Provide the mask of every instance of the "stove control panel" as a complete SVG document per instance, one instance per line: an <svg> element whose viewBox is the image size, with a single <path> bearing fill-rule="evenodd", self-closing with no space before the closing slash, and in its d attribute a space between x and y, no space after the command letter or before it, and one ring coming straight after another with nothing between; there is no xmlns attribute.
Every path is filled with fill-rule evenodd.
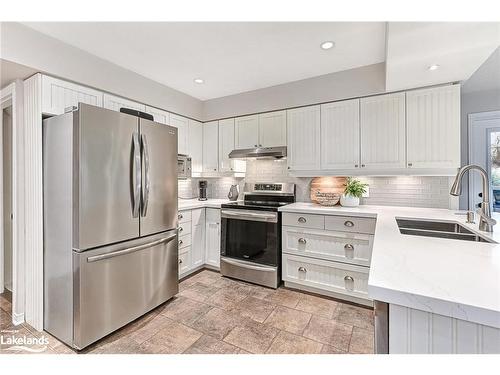
<svg viewBox="0 0 500 375"><path fill-rule="evenodd" d="M257 191L282 191L282 185L280 184L255 184L254 186L254 190Z"/></svg>

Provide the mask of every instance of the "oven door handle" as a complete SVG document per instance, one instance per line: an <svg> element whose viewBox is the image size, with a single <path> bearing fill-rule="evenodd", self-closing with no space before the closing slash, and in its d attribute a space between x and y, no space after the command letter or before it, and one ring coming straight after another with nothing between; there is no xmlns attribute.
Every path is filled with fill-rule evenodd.
<svg viewBox="0 0 500 375"><path fill-rule="evenodd" d="M235 219L266 222L277 223L278 221L278 215L276 212L270 213L265 213L256 211L242 210L237 210L221 209L221 218Z"/></svg>
<svg viewBox="0 0 500 375"><path fill-rule="evenodd" d="M234 260L223 257L221 261L226 263L232 265L244 268L258 271L271 272L276 272L276 267L268 266L261 266L253 264L250 264L250 262Z"/></svg>

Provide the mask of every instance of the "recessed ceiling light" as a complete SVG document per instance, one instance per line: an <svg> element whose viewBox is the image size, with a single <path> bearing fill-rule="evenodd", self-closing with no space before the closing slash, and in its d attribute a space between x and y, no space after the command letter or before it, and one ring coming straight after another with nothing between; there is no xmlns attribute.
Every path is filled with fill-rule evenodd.
<svg viewBox="0 0 500 375"><path fill-rule="evenodd" d="M322 43L320 44L322 45L320 45L323 50L327 50L333 48L335 45L335 43L331 41L326 41Z"/></svg>
<svg viewBox="0 0 500 375"><path fill-rule="evenodd" d="M438 69L441 66L437 64L432 64L434 65L430 65L428 68L429 71L433 71Z"/></svg>
<svg viewBox="0 0 500 375"><path fill-rule="evenodd" d="M203 84L204 82L204 80L200 78L196 78L195 77L194 82L198 84Z"/></svg>

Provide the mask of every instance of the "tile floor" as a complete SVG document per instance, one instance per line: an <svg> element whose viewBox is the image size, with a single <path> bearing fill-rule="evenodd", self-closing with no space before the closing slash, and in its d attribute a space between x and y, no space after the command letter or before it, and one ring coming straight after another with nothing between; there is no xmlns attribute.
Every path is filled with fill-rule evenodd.
<svg viewBox="0 0 500 375"><path fill-rule="evenodd" d="M308 354L373 353L374 322L372 310L283 288L273 290L221 277L219 273L203 270L180 283L180 293L173 299L119 330L87 348L80 353L139 353L246 354L253 353L292 354ZM48 337L48 344L42 353L76 353L46 332L38 332L26 324L15 327L11 322L9 296L0 295L0 334L23 335L30 337ZM1 345L0 353L15 353L19 351L9 349L9 345Z"/></svg>

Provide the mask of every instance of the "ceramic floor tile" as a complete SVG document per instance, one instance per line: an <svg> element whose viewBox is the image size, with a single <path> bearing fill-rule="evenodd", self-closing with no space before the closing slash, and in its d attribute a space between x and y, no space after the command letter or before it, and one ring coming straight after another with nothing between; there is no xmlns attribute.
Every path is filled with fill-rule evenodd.
<svg viewBox="0 0 500 375"><path fill-rule="evenodd" d="M196 342L203 334L178 322L171 321L164 326L162 330L146 341L141 344L140 349L149 353L174 354L178 354L183 352Z"/></svg>
<svg viewBox="0 0 500 375"><path fill-rule="evenodd" d="M333 319L345 324L352 325L361 328L370 330L374 330L374 317L373 310L371 309L355 306L342 303L336 310Z"/></svg>
<svg viewBox="0 0 500 375"><path fill-rule="evenodd" d="M141 344L149 339L155 335L165 327L171 324L172 320L168 318L163 315L159 314L150 320L138 322L135 328L130 332L126 335L129 339L134 341L139 344Z"/></svg>
<svg viewBox="0 0 500 375"><path fill-rule="evenodd" d="M214 294L220 290L212 286L203 284L199 282L195 283L178 294L180 296L186 297L199 302L204 302L210 297Z"/></svg>
<svg viewBox="0 0 500 375"><path fill-rule="evenodd" d="M165 306L161 313L171 319L185 324L190 325L202 315L208 312L212 307L204 303L200 302L184 297L180 296L168 302Z"/></svg>
<svg viewBox="0 0 500 375"><path fill-rule="evenodd" d="M340 304L335 301L320 297L306 294L302 294L301 298L296 307L296 309L307 312L313 314L323 316L328 318L332 318L335 311Z"/></svg>
<svg viewBox="0 0 500 375"><path fill-rule="evenodd" d="M309 323L303 332L303 336L322 343L325 344L330 345L336 348L344 351L348 351L353 328L354 327L333 320L313 315Z"/></svg>
<svg viewBox="0 0 500 375"><path fill-rule="evenodd" d="M282 288L278 288L277 290L265 297L265 299L273 303L291 308L295 308L300 300L300 293L290 290Z"/></svg>
<svg viewBox="0 0 500 375"><path fill-rule="evenodd" d="M3 294L1 294L0 297L0 309L7 313L11 314L12 310L12 306L11 301L9 301L7 297Z"/></svg>
<svg viewBox="0 0 500 375"><path fill-rule="evenodd" d="M312 315L309 313L293 309L283 306L277 306L276 308L269 316L264 323L274 326L276 328L297 334L302 334L302 333L308 324L310 320Z"/></svg>
<svg viewBox="0 0 500 375"><path fill-rule="evenodd" d="M320 353L323 346L323 344L301 336L298 336L289 332L281 331L277 336L272 343L270 347L267 351L267 353L272 354L316 354Z"/></svg>
<svg viewBox="0 0 500 375"><path fill-rule="evenodd" d="M251 320L245 324L237 326L225 337L224 341L236 346L246 351L257 354L265 353L270 346L273 340L279 332L279 330L269 325L262 324Z"/></svg>
<svg viewBox="0 0 500 375"><path fill-rule="evenodd" d="M248 295L248 291L239 287L235 288L224 288L219 290L208 298L207 297L206 303L210 305L215 306L227 310L231 310L235 308L237 303L245 299Z"/></svg>
<svg viewBox="0 0 500 375"><path fill-rule="evenodd" d="M263 300L250 296L248 296L243 300L236 305L234 310L238 312L241 315L252 319L258 322L264 322L268 317L272 313L276 307L276 305L270 302Z"/></svg>
<svg viewBox="0 0 500 375"><path fill-rule="evenodd" d="M347 354L347 352L334 347L329 345L324 344L320 354Z"/></svg>
<svg viewBox="0 0 500 375"><path fill-rule="evenodd" d="M354 327L350 343L349 350L350 353L363 354L374 354L374 332L371 330L366 330L358 327Z"/></svg>
<svg viewBox="0 0 500 375"><path fill-rule="evenodd" d="M192 281L208 286L211 286L221 278L220 274L217 272L206 270L204 270L196 274L191 277ZM189 280L188 278L186 281Z"/></svg>
<svg viewBox="0 0 500 375"><path fill-rule="evenodd" d="M242 317L233 313L230 313L220 308L214 307L210 311L203 315L192 324L189 326L199 331L212 336L220 340L222 340L237 324L242 322Z"/></svg>
<svg viewBox="0 0 500 375"><path fill-rule="evenodd" d="M240 349L235 346L219 340L211 336L204 335L200 338L183 353L188 354L239 354Z"/></svg>

